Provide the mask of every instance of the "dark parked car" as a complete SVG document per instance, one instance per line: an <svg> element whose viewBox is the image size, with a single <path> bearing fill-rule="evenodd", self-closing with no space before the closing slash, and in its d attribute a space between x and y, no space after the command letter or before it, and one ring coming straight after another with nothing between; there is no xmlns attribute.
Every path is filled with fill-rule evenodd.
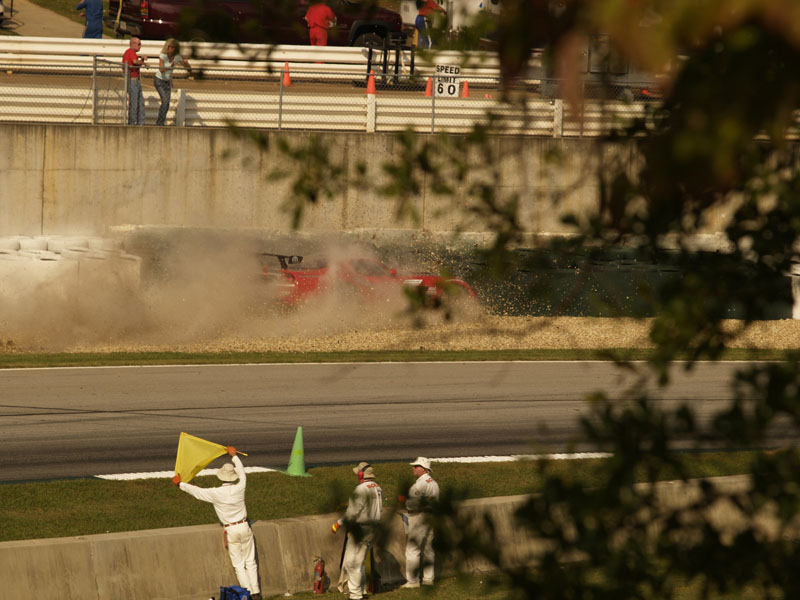
<svg viewBox="0 0 800 600"><path fill-rule="evenodd" d="M309 44L308 30L303 18L309 6L308 0L110 0L105 23L121 34L137 35L145 39L164 39L171 37L187 40L282 44ZM329 45L382 46L386 39L399 39L402 34L402 17L396 12L382 8L366 0L363 4L348 0L328 0L328 4L337 16L337 25L329 30Z"/></svg>

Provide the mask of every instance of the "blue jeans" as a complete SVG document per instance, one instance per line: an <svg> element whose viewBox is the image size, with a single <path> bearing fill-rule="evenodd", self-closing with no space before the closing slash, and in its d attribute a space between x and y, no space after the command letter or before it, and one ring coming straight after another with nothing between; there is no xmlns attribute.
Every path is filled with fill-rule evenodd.
<svg viewBox="0 0 800 600"><path fill-rule="evenodd" d="M425 17L418 14L415 20L415 27L418 33L418 41L417 46L421 48L432 48L431 38L429 36L427 31L428 27Z"/></svg>
<svg viewBox="0 0 800 600"><path fill-rule="evenodd" d="M161 102L157 119L155 124L161 126L165 125L171 97L171 79L164 80L158 77L154 77L154 85L160 97Z"/></svg>
<svg viewBox="0 0 800 600"><path fill-rule="evenodd" d="M102 37L103 26L102 17L98 19L87 19L85 28L83 34L82 38L94 38L98 39Z"/></svg>
<svg viewBox="0 0 800 600"><path fill-rule="evenodd" d="M128 125L144 125L145 121L145 104L141 86L140 78L131 78L129 84L129 102Z"/></svg>

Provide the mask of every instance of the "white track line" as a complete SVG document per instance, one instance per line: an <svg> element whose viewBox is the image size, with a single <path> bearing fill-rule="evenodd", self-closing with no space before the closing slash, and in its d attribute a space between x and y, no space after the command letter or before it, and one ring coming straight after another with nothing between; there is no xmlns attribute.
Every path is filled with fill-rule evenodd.
<svg viewBox="0 0 800 600"><path fill-rule="evenodd" d="M585 452L583 453L567 453L545 454L514 455L508 456L482 456L470 457L438 458L430 459L431 462L448 463L474 463L497 462L504 462L545 459L554 460L579 460L605 458L612 456L610 453L598 452Z"/></svg>
<svg viewBox="0 0 800 600"><path fill-rule="evenodd" d="M159 471L155 472L144 472L119 474L97 475L95 477L108 480L129 480L142 479L165 478L172 479L175 475L175 471ZM245 473L268 472L278 472L274 469L261 467L245 467ZM203 469L196 476L211 475L215 475L218 469Z"/></svg>
<svg viewBox="0 0 800 600"><path fill-rule="evenodd" d="M553 460L580 460L604 458L610 457L611 453L597 452L585 452L579 453L534 454L526 455L492 456L455 457L430 459L432 463L472 463L505 462L546 459ZM129 480L163 478L171 479L175 475L174 471L158 471L156 472L147 472L103 475L95 475L96 478L108 480ZM245 473L280 472L276 469L261 467L245 467ZM203 469L196 476L215 475L217 469Z"/></svg>

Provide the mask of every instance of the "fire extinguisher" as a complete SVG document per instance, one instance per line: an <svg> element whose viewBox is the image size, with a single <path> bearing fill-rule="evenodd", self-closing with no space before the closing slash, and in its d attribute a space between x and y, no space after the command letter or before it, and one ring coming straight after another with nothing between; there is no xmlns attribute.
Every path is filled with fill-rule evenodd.
<svg viewBox="0 0 800 600"><path fill-rule="evenodd" d="M315 558L314 577L314 581L313 590L315 594L323 594L325 591L325 563L323 559L319 557Z"/></svg>

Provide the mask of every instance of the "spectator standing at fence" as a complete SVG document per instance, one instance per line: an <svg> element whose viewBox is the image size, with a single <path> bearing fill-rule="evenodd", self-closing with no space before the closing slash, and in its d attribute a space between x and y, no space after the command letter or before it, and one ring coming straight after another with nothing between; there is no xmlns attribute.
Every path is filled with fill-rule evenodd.
<svg viewBox="0 0 800 600"><path fill-rule="evenodd" d="M336 15L329 6L322 1L310 5L305 15L305 19L309 28L309 34L310 44L316 46L327 46L328 42L328 31L329 27L336 25Z"/></svg>
<svg viewBox="0 0 800 600"><path fill-rule="evenodd" d="M85 15L86 25L82 37L85 38L102 38L103 26L102 17L103 19L103 0L83 0L76 6L76 10L85 10Z"/></svg>
<svg viewBox="0 0 800 600"><path fill-rule="evenodd" d="M129 102L128 125L144 125L145 121L145 104L141 86L140 75L140 67L146 64L147 57L137 54L141 48L141 41L139 37L134 36L130 38L129 49L125 51L121 62L129 66L129 82L128 86Z"/></svg>
<svg viewBox="0 0 800 600"><path fill-rule="evenodd" d="M158 116L156 121L156 125L161 126L165 125L171 97L172 81L172 75L176 66L182 66L191 71L190 63L179 54L179 43L173 37L166 40L159 56L159 66L154 77L154 84L161 100Z"/></svg>

